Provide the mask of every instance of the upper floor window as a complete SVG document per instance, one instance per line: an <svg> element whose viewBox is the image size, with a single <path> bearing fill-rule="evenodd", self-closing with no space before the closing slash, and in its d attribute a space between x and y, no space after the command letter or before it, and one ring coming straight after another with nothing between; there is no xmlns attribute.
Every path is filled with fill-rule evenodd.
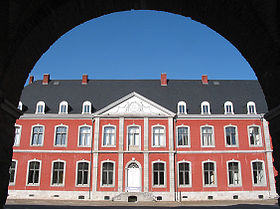
<svg viewBox="0 0 280 209"><path fill-rule="evenodd" d="M232 102L228 101L226 103L225 101L224 108L224 113L227 114L233 114L234 113L233 109L233 105Z"/></svg>
<svg viewBox="0 0 280 209"><path fill-rule="evenodd" d="M41 101L39 101L36 106L36 114L44 114L45 112L45 102Z"/></svg>
<svg viewBox="0 0 280 209"><path fill-rule="evenodd" d="M129 127L128 128L128 146L139 146L140 142L140 130L138 126L131 126Z"/></svg>
<svg viewBox="0 0 280 209"><path fill-rule="evenodd" d="M180 101L179 103L178 101L178 107L177 105L178 113L179 114L186 114L187 112L186 107L186 103L184 101Z"/></svg>
<svg viewBox="0 0 280 209"><path fill-rule="evenodd" d="M65 126L57 126L55 129L55 146L66 146L67 136L67 127Z"/></svg>
<svg viewBox="0 0 280 209"><path fill-rule="evenodd" d="M27 184L30 185L37 185L39 184L40 176L40 162L38 161L31 161L29 162L28 171L28 179Z"/></svg>
<svg viewBox="0 0 280 209"><path fill-rule="evenodd" d="M249 131L249 135L250 145L253 146L261 146L262 144L261 136L260 131L260 130L259 126L249 126L248 131Z"/></svg>
<svg viewBox="0 0 280 209"><path fill-rule="evenodd" d="M153 164L153 186L164 186L165 184L165 164L161 162L156 162L154 163Z"/></svg>
<svg viewBox="0 0 280 209"><path fill-rule="evenodd" d="M41 146L43 145L43 141L44 127L40 125L37 125L32 127L31 143L32 146Z"/></svg>
<svg viewBox="0 0 280 209"><path fill-rule="evenodd" d="M20 145L21 131L21 126L16 125L15 128L15 133L14 142L14 146L19 146Z"/></svg>
<svg viewBox="0 0 280 209"><path fill-rule="evenodd" d="M266 184L265 179L264 166L263 162L259 161L254 161L256 162L252 162L252 169L253 181L253 185L258 186L264 186Z"/></svg>
<svg viewBox="0 0 280 209"><path fill-rule="evenodd" d="M212 126L205 126L201 127L201 138L202 146L205 147L212 146L216 145L214 143L214 131Z"/></svg>
<svg viewBox="0 0 280 209"><path fill-rule="evenodd" d="M103 130L103 146L115 146L116 140L116 130L114 126L105 126Z"/></svg>
<svg viewBox="0 0 280 209"><path fill-rule="evenodd" d="M177 138L178 146L188 146L190 145L189 138L189 127L181 126L182 127L177 127Z"/></svg>
<svg viewBox="0 0 280 209"><path fill-rule="evenodd" d="M226 142L226 146L238 146L237 131L236 129L238 129L234 126L229 126L225 127L225 134Z"/></svg>
<svg viewBox="0 0 280 209"><path fill-rule="evenodd" d="M78 186L87 186L89 183L89 163L87 162L78 162L77 167L77 181L76 181Z"/></svg>
<svg viewBox="0 0 280 209"><path fill-rule="evenodd" d="M247 103L247 110L248 114L256 114L256 106L254 102L252 101L251 101Z"/></svg>
<svg viewBox="0 0 280 209"><path fill-rule="evenodd" d="M91 106L92 106L90 102L89 101L85 101L84 103L83 101L82 114L91 114Z"/></svg>
<svg viewBox="0 0 280 209"><path fill-rule="evenodd" d="M61 103L60 101L59 108L59 114L67 114L68 112L68 102L64 101L62 101Z"/></svg>
<svg viewBox="0 0 280 209"><path fill-rule="evenodd" d="M64 184L64 179L65 171L64 173L65 167L65 163L61 161L55 161L54 163L53 161L52 175L52 179L51 183L52 185L61 186Z"/></svg>
<svg viewBox="0 0 280 209"><path fill-rule="evenodd" d="M23 103L20 101L19 100L18 109L22 111L23 109Z"/></svg>
<svg viewBox="0 0 280 209"><path fill-rule="evenodd" d="M16 171L17 161L13 160L12 159L11 165L9 171L10 175L9 182L10 185L14 185L15 183L16 175Z"/></svg>
<svg viewBox="0 0 280 209"><path fill-rule="evenodd" d="M210 109L210 103L206 101L203 101L201 104L201 114L211 114Z"/></svg>
<svg viewBox="0 0 280 209"><path fill-rule="evenodd" d="M179 186L188 186L190 185L191 173L191 168L190 163L184 162L180 162L179 165Z"/></svg>
<svg viewBox="0 0 280 209"><path fill-rule="evenodd" d="M203 183L204 181L204 186L215 186L216 184L216 171L214 162L204 162L203 165L203 171L204 179Z"/></svg>
<svg viewBox="0 0 280 209"><path fill-rule="evenodd" d="M102 167L102 186L113 186L114 184L114 163L112 162L103 162Z"/></svg>
<svg viewBox="0 0 280 209"><path fill-rule="evenodd" d="M91 127L87 126L82 126L80 127L79 128L79 146L90 146L91 134Z"/></svg>
<svg viewBox="0 0 280 209"><path fill-rule="evenodd" d="M240 166L239 162L228 162L228 182L230 186L240 186L241 184L241 177Z"/></svg>
<svg viewBox="0 0 280 209"><path fill-rule="evenodd" d="M152 137L153 141L152 142L152 146L157 147L161 146L165 146L165 131L164 127L160 126L156 126L152 128Z"/></svg>

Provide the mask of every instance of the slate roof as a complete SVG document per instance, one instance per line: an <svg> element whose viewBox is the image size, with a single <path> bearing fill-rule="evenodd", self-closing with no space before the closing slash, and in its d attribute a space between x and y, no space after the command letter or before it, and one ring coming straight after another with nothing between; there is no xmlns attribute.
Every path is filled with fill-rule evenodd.
<svg viewBox="0 0 280 209"><path fill-rule="evenodd" d="M224 102L231 101L234 107L234 113L239 114L247 114L247 101L254 101L256 104L257 113L267 113L267 107L263 92L257 80L209 80L208 85L203 85L201 80L168 80L168 86L162 87L159 80L89 80L87 85L82 85L80 80L51 80L48 85L42 85L42 80L38 80L33 83L25 87L22 93L21 100L25 108L25 113L35 113L36 103L41 100L45 102L46 106L46 113L58 113L59 103L64 100L68 102L69 106L69 114L81 114L83 102L87 100L92 103L94 112L103 108L115 101L127 95L132 92L136 92L141 95L176 113L177 111L177 103L184 100L187 104L188 114L200 114L200 105L202 101L209 101L212 114L224 114Z"/></svg>

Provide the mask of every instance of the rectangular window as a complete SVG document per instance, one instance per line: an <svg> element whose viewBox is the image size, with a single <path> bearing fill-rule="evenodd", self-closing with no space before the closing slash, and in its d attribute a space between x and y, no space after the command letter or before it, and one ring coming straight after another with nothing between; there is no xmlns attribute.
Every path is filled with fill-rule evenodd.
<svg viewBox="0 0 280 209"><path fill-rule="evenodd" d="M111 126L106 126L108 127L104 127L103 140L103 146L115 146L115 136L116 134L115 127Z"/></svg>
<svg viewBox="0 0 280 209"><path fill-rule="evenodd" d="M165 137L164 128L162 127L153 127L153 146L165 146Z"/></svg>
<svg viewBox="0 0 280 209"><path fill-rule="evenodd" d="M189 134L188 127L178 127L177 130L177 134L178 140L177 138L178 144L178 146L188 146L189 144Z"/></svg>
<svg viewBox="0 0 280 209"><path fill-rule="evenodd" d="M186 186L190 185L190 164L188 163L179 163L179 185L182 186Z"/></svg>
<svg viewBox="0 0 280 209"><path fill-rule="evenodd" d="M40 167L40 162L36 161L33 161L29 162L28 178L28 182L26 183L31 184L39 184Z"/></svg>
<svg viewBox="0 0 280 209"><path fill-rule="evenodd" d="M114 168L114 164L111 162L105 162L104 164L103 162L102 173L102 186L112 186L113 184Z"/></svg>
<svg viewBox="0 0 280 209"><path fill-rule="evenodd" d="M60 127L56 127L55 143L56 146L65 146L66 144L67 128L68 127L62 126L58 126Z"/></svg>
<svg viewBox="0 0 280 209"><path fill-rule="evenodd" d="M82 127L80 127L79 140L79 146L90 146L91 132L91 128L86 126Z"/></svg>
<svg viewBox="0 0 280 209"><path fill-rule="evenodd" d="M226 113L230 114L231 112L232 114L232 106L230 105L226 105Z"/></svg>
<svg viewBox="0 0 280 209"><path fill-rule="evenodd" d="M261 139L259 127L255 126L251 126L250 128L249 126L249 131L250 145L253 146L261 146L262 142L261 144Z"/></svg>
<svg viewBox="0 0 280 209"><path fill-rule="evenodd" d="M9 182L10 184L14 184L15 183L15 179L16 175L15 177L16 169L16 161L12 161L9 172L10 173L10 177Z"/></svg>
<svg viewBox="0 0 280 209"><path fill-rule="evenodd" d="M229 146L237 146L237 138L236 131L236 127L230 126L231 127L227 127L225 128L226 136L226 145Z"/></svg>
<svg viewBox="0 0 280 209"><path fill-rule="evenodd" d="M253 171L253 184L256 185L264 185L265 183L265 177L264 173L263 164L262 162L254 162L252 163Z"/></svg>
<svg viewBox="0 0 280 209"><path fill-rule="evenodd" d="M216 184L215 181L215 164L211 162L208 162L203 164L204 174L204 185L207 186L212 186Z"/></svg>
<svg viewBox="0 0 280 209"><path fill-rule="evenodd" d="M32 136L31 145L34 146L38 146L42 145L43 141L43 126L34 126L32 130Z"/></svg>
<svg viewBox="0 0 280 209"><path fill-rule="evenodd" d="M164 186L165 184L165 168L164 163L153 163L153 185L156 186Z"/></svg>
<svg viewBox="0 0 280 209"><path fill-rule="evenodd" d="M52 185L63 185L64 181L64 162L55 162L53 163L52 180Z"/></svg>
<svg viewBox="0 0 280 209"><path fill-rule="evenodd" d="M232 186L239 185L241 184L241 178L239 168L239 163L237 162L229 162L228 165L228 171L229 185L234 185Z"/></svg>
<svg viewBox="0 0 280 209"><path fill-rule="evenodd" d="M21 127L19 126L15 126L15 133L14 142L14 146L19 146L20 142L21 132Z"/></svg>
<svg viewBox="0 0 280 209"><path fill-rule="evenodd" d="M203 110L203 114L208 114L209 113L209 109L208 105L203 105L202 110Z"/></svg>
<svg viewBox="0 0 280 209"><path fill-rule="evenodd" d="M140 132L139 127L129 127L128 130L128 145L131 146L139 146L140 136Z"/></svg>
<svg viewBox="0 0 280 209"><path fill-rule="evenodd" d="M80 162L78 163L77 174L77 185L81 186L82 185L88 185L89 163L85 162Z"/></svg>
<svg viewBox="0 0 280 209"><path fill-rule="evenodd" d="M202 136L201 136L202 138L202 146L214 146L213 128L211 127L202 127L201 130L202 134L201 132Z"/></svg>

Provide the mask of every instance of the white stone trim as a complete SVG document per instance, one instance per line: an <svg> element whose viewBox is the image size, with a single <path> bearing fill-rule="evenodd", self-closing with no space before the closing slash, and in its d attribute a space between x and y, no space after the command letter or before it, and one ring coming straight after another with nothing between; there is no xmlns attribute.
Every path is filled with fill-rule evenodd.
<svg viewBox="0 0 280 209"><path fill-rule="evenodd" d="M155 148L162 147L166 147L166 129L165 125L157 124L152 126L151 127L151 147ZM159 146L153 144L153 140L154 134L153 129L158 127L163 128L164 130L163 143L164 143L163 145L159 145Z"/></svg>
<svg viewBox="0 0 280 209"><path fill-rule="evenodd" d="M17 127L18 129L19 127L19 140L17 144L13 143L15 144L12 146L16 147L19 147L20 145L22 130L22 125L18 124L15 124L14 126L15 128L15 132ZM15 138L14 141L15 143Z"/></svg>
<svg viewBox="0 0 280 209"><path fill-rule="evenodd" d="M128 166L132 163L136 163L138 166L140 170L140 179L141 191L142 193L142 178L143 172L142 174L143 170L141 164L141 163L134 159L131 160L126 164L124 168L125 170L125 189L127 189L128 179Z"/></svg>
<svg viewBox="0 0 280 209"><path fill-rule="evenodd" d="M35 114L41 114L39 115L44 114L45 114L45 106L46 106L44 101L38 101L36 105L36 109ZM43 111L42 112L38 112L38 108L41 104L43 107Z"/></svg>
<svg viewBox="0 0 280 209"><path fill-rule="evenodd" d="M256 107L256 106L255 102L251 101L247 102L247 114L257 114ZM252 113L250 113L249 108L251 106L255 107L254 108L254 112Z"/></svg>
<svg viewBox="0 0 280 209"><path fill-rule="evenodd" d="M59 104L59 109L58 114L68 114L68 102L64 100L65 101L61 101ZM61 108L64 104L66 107L66 112L61 112Z"/></svg>
<svg viewBox="0 0 280 209"><path fill-rule="evenodd" d="M14 160L15 164L15 169L14 178L14 182L10 183L12 182L9 182L9 186L15 186L16 182L17 170L18 164L18 160L14 159L12 159L12 163Z"/></svg>
<svg viewBox="0 0 280 209"><path fill-rule="evenodd" d="M130 126L129 124L126 128L127 130L126 133L127 131L126 138L126 150L129 151L129 139L128 135L129 133L129 129L133 127L137 127L139 130L139 142L138 149L141 150L141 146L142 136L141 127L140 125L132 124Z"/></svg>
<svg viewBox="0 0 280 209"><path fill-rule="evenodd" d="M208 101L204 101L202 102L201 103L201 114L204 115L210 115L211 113L210 107L210 103ZM204 113L203 108L205 106L209 107L208 108L208 112L206 113Z"/></svg>
<svg viewBox="0 0 280 209"><path fill-rule="evenodd" d="M149 132L148 134L149 130L149 120L146 116L144 119L144 140L143 138L144 144L144 151L148 151L149 147Z"/></svg>
<svg viewBox="0 0 280 209"><path fill-rule="evenodd" d="M177 105L177 113L178 115L183 114L187 114L186 103L185 101L179 101ZM184 112L182 113L180 113L180 106L183 106L184 108Z"/></svg>
<svg viewBox="0 0 280 209"><path fill-rule="evenodd" d="M224 128L224 133L225 147L239 147L239 142L238 131L238 127L236 125L228 124L230 125L225 125ZM227 145L226 134L226 128L227 128L229 127L233 127L235 128L236 136L235 135L236 141L236 145Z"/></svg>
<svg viewBox="0 0 280 209"><path fill-rule="evenodd" d="M242 187L242 177L241 162L238 160L233 159L231 160L226 161L227 175L227 179L228 187ZM240 183L235 185L233 184L229 184L229 163L231 163L232 162L237 162L238 164L238 172L239 170L238 175L240 176L238 176Z"/></svg>
<svg viewBox="0 0 280 209"><path fill-rule="evenodd" d="M193 162L189 161L182 159L184 160L178 161L177 162L177 184L179 188L191 188L192 186L192 163ZM188 163L189 165L189 178L190 178L189 180L190 184L188 185L180 185L179 182L179 165L182 163Z"/></svg>
<svg viewBox="0 0 280 209"><path fill-rule="evenodd" d="M265 162L263 160L255 159L257 160L252 160L250 164L251 164L251 171L252 185L255 187L262 187L267 186L266 175L266 169ZM253 163L255 163L256 162L260 162L262 163L262 167L264 176L264 180L263 184L254 184L254 180L253 167Z"/></svg>
<svg viewBox="0 0 280 209"><path fill-rule="evenodd" d="M39 124L35 124L31 126L30 142L30 146L33 147L42 147L44 144L44 140L45 126L38 123ZM33 128L38 126L42 126L43 127L42 140L42 144L38 145L32 145L33 132Z"/></svg>
<svg viewBox="0 0 280 209"><path fill-rule="evenodd" d="M112 160L104 160L99 164L101 164L100 171L100 187L110 188L114 188L115 186L116 177L115 179L116 170L116 162ZM105 163L109 163L107 162L113 163L113 182L112 180L113 184L111 185L102 185L103 177L102 179L103 165ZM97 179L96 180L97 182Z"/></svg>
<svg viewBox="0 0 280 209"><path fill-rule="evenodd" d="M191 143L190 130L190 126L182 124L177 126L176 127L176 146L179 148L187 148L191 147ZM184 127L188 129L188 145L179 145L178 142L179 142L178 139L178 135L179 137L178 133L178 129L182 127Z"/></svg>
<svg viewBox="0 0 280 209"><path fill-rule="evenodd" d="M86 160L83 159L83 160L76 161L76 165L75 180L75 186L78 187L89 187L90 183L90 171L91 165L90 161ZM78 164L80 163L84 163L82 162L88 163L88 178L87 180L88 184L81 184L83 185L78 184Z"/></svg>
<svg viewBox="0 0 280 209"><path fill-rule="evenodd" d="M174 150L174 125L173 118L168 118L168 130L169 136L168 134L169 142L169 150L172 151Z"/></svg>
<svg viewBox="0 0 280 209"><path fill-rule="evenodd" d="M109 123L110 124L103 125L102 128L102 140L101 147L116 147L117 139L117 130L116 125L113 125ZM116 136L114 136L115 140L113 145L104 145L103 141L104 143L104 129L107 127L113 127L115 131L114 135Z"/></svg>
<svg viewBox="0 0 280 209"><path fill-rule="evenodd" d="M53 146L56 147L67 147L68 141L68 125L60 124L56 125L54 127L54 137ZM66 138L65 145L56 145L55 143L56 139L56 135L57 131L56 129L59 127L66 127Z"/></svg>
<svg viewBox="0 0 280 209"><path fill-rule="evenodd" d="M90 101L84 101L82 105L82 114L91 114L92 105ZM84 110L85 106L89 106L89 112L84 112Z"/></svg>
<svg viewBox="0 0 280 209"><path fill-rule="evenodd" d="M78 134L77 147L91 147L92 139L92 126L89 125L85 123L86 124L80 125L78 127L78 132L77 132ZM87 145L79 145L80 137L80 129L84 127L86 127L90 128L90 133L89 144Z"/></svg>
<svg viewBox="0 0 280 209"><path fill-rule="evenodd" d="M205 147L208 148L208 147L213 148L215 147L215 130L213 125L210 125L207 124L200 126L200 137L201 147ZM203 134L202 130L204 127L208 127L212 129L212 137L213 145L207 146L209 145L203 145L203 141L202 132Z"/></svg>
<svg viewBox="0 0 280 209"><path fill-rule="evenodd" d="M234 114L233 103L230 101L226 101L224 104L224 114ZM231 107L231 111L233 112L227 112L227 106L230 106Z"/></svg>
<svg viewBox="0 0 280 209"><path fill-rule="evenodd" d="M67 161L58 159L53 161L52 162L51 174L50 185L52 187L64 187L65 183L66 169L66 162ZM64 163L63 174L63 183L61 184L53 184L52 179L53 179L53 175L54 163L57 162L62 162Z"/></svg>
<svg viewBox="0 0 280 209"><path fill-rule="evenodd" d="M218 186L217 181L217 170L216 161L215 161L208 159L209 160L202 161L202 183L203 187L216 187ZM214 165L214 172L215 180L215 184L211 184L209 185L205 184L204 179L204 164L207 163L213 163Z"/></svg>
<svg viewBox="0 0 280 209"><path fill-rule="evenodd" d="M253 125L248 125L247 128L247 133L248 137L249 147L263 147L263 143L262 130L260 126L259 125L251 124ZM250 135L249 131L250 127L258 127L259 131L260 139L260 145L251 145L250 139Z"/></svg>
<svg viewBox="0 0 280 209"><path fill-rule="evenodd" d="M148 192L149 190L149 155L148 153L144 153L144 192Z"/></svg>
<svg viewBox="0 0 280 209"><path fill-rule="evenodd" d="M166 176L167 178L166 171L167 173L166 166L166 161L163 161L159 159L160 160L152 161L152 173L151 171L152 177L152 187L155 188L166 188L166 180L167 182ZM154 185L154 174L153 176L154 172L154 164L157 163L163 163L164 165L164 185Z"/></svg>
<svg viewBox="0 0 280 209"><path fill-rule="evenodd" d="M42 165L42 161L35 158L34 159L28 160L27 165L27 170L26 175L27 173L26 178L26 186L40 186L41 172ZM39 174L38 183L28 183L29 171L30 163L33 162L39 162L40 167L39 168Z"/></svg>

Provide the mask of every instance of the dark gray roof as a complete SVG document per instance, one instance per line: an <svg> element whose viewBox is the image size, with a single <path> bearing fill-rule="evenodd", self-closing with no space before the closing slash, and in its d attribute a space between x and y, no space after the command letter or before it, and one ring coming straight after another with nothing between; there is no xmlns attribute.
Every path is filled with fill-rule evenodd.
<svg viewBox="0 0 280 209"><path fill-rule="evenodd" d="M82 85L80 80L53 80L47 85L42 85L42 80L38 80L33 83L25 87L22 93L21 100L25 108L25 113L35 113L35 108L38 101L44 101L47 107L46 113L57 113L60 101L66 100L70 107L69 113L81 113L83 101L89 100L92 103L94 112L127 95L132 92L136 92L166 108L176 113L177 111L177 103L184 100L187 104L188 113L193 114L200 114L200 105L202 101L209 101L212 114L223 114L224 110L223 106L225 101L232 101L234 108L234 112L238 114L243 114L247 113L247 101L254 101L256 104L257 113L267 113L267 107L262 90L257 80L209 80L209 85L203 85L200 80L168 80L168 86L162 87L159 80L89 80L88 85Z"/></svg>

